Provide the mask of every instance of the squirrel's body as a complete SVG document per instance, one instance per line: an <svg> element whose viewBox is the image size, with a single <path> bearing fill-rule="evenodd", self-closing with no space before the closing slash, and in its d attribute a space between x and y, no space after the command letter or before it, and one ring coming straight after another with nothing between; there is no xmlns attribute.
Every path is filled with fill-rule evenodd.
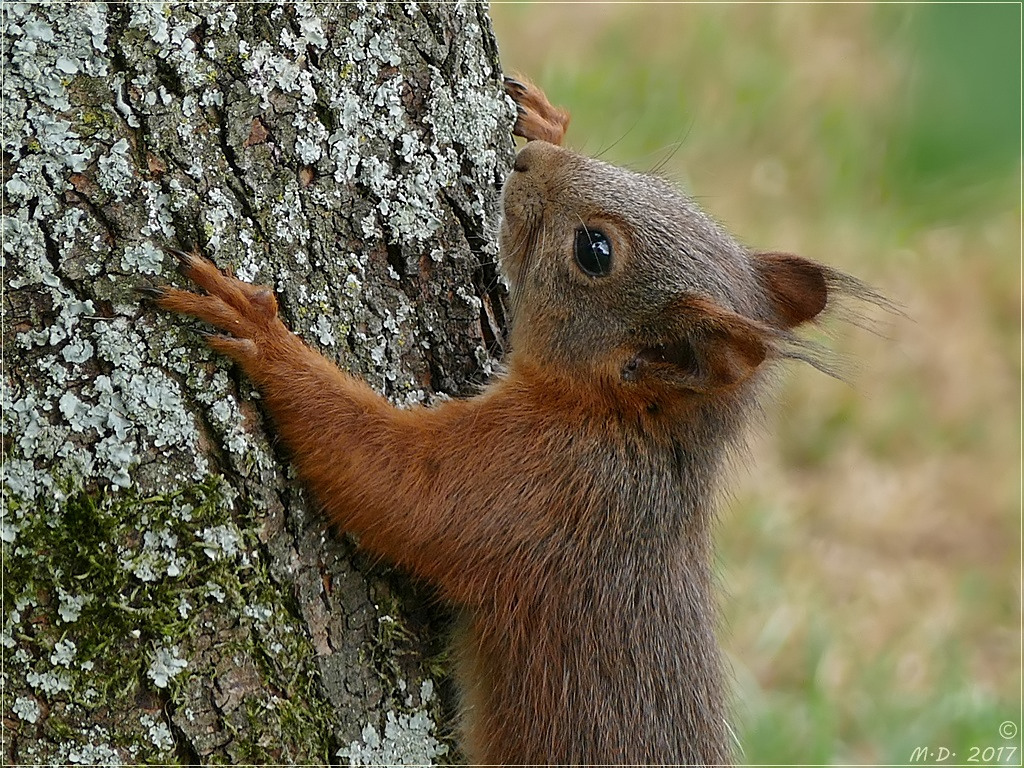
<svg viewBox="0 0 1024 768"><path fill-rule="evenodd" d="M650 413L645 405L617 402L611 393L589 391L537 369L520 371L513 362L506 374L475 399L450 401L432 409L399 410L289 336L285 370L255 379L303 478L340 528L358 533L361 544L430 581L468 613L456 652L464 701L466 752L478 763L727 763L728 756L710 585L708 526L717 453L666 412Z"/></svg>
<svg viewBox="0 0 1024 768"><path fill-rule="evenodd" d="M232 335L211 337L210 345L234 358L257 384L304 481L340 528L356 533L361 545L437 586L466 616L457 651L465 721L464 751L473 763L720 764L731 762L712 594L710 523L720 467L752 407L766 359L808 356L790 329L818 316L836 288L859 290L859 283L795 255L749 253L684 197L659 180L617 168L535 140L521 150L503 194L502 263L511 285L511 347L506 372L476 398L402 411L307 347L280 322L272 293L225 276L206 260L186 256L187 273L208 293L204 296L167 288L160 305L202 318ZM512 81L508 89L521 105L519 134L559 138L567 120L531 88Z"/></svg>

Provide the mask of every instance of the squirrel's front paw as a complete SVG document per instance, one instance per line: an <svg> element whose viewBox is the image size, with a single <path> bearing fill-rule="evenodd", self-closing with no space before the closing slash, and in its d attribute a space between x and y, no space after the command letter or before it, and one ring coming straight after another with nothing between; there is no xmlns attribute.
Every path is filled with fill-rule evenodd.
<svg viewBox="0 0 1024 768"><path fill-rule="evenodd" d="M209 346L243 363L250 361L258 355L260 345L275 335L287 332L277 315L277 302L271 289L246 283L220 271L211 261L200 256L175 250L167 249L179 259L183 273L205 291L205 295L166 286L158 290L154 300L162 309L195 317L230 335L211 335L208 339Z"/></svg>
<svg viewBox="0 0 1024 768"><path fill-rule="evenodd" d="M516 103L518 113L516 122L513 128L513 134L531 141L541 140L560 146L569 123L570 115L566 110L551 105L544 93L538 87L522 78L517 79L505 76L504 81L505 90Z"/></svg>

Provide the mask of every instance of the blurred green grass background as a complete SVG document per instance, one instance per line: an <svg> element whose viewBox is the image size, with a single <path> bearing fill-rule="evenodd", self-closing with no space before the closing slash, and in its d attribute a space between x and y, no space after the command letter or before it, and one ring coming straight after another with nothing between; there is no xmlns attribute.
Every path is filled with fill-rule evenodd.
<svg viewBox="0 0 1024 768"><path fill-rule="evenodd" d="M752 435L750 461L740 468L719 529L724 618L722 636L736 683L735 719L745 764L906 764L919 746L929 748L933 763L948 749L948 763L1021 764L1021 738L1004 739L997 730L1005 720L1021 726L1021 414L1020 5L492 4L491 6L504 69L523 72L574 113L567 145L642 171L659 167L752 247L793 251L835 265L873 284L903 307L907 316L874 316L878 334L836 324L836 348L856 364L850 383L836 382L806 367L787 370L763 426Z"/></svg>

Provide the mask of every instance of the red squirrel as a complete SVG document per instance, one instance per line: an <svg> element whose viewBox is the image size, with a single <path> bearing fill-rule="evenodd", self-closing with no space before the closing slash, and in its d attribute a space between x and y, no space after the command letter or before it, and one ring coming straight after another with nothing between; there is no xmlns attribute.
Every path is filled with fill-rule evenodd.
<svg viewBox="0 0 1024 768"><path fill-rule="evenodd" d="M478 397L401 410L305 345L279 318L274 293L224 274L203 257L182 254L184 272L204 293L164 287L157 301L162 308L198 318L221 330L208 344L236 361L257 386L302 479L336 525L357 535L361 546L434 585L467 617L456 649L463 715L462 749L474 764L731 764L722 665L716 643L710 530L716 489L726 456L756 404L766 368L781 358L817 359L793 329L815 320L840 294L877 297L847 275L796 255L750 252L669 183L588 158L559 146L569 119L528 82L505 80L520 113L513 132L527 139L503 188L499 256L510 287L511 315L506 369Z"/></svg>

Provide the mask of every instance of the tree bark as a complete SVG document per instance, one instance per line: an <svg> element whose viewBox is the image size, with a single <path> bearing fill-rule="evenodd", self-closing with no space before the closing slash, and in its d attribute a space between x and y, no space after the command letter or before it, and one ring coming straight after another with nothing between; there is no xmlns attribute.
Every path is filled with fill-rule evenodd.
<svg viewBox="0 0 1024 768"><path fill-rule="evenodd" d="M285 321L304 339L402 405L467 394L482 382L501 344L501 301L489 236L501 180L511 165L513 112L504 95L487 9L477 4L4 4L3 9L3 479L3 756L7 763L263 762L420 763L454 760L445 640L448 618L427 589L360 555L352 542L326 531L276 445L254 388L204 346L199 332L139 301L135 288L181 280L160 247L197 245L221 266L277 290Z"/></svg>

